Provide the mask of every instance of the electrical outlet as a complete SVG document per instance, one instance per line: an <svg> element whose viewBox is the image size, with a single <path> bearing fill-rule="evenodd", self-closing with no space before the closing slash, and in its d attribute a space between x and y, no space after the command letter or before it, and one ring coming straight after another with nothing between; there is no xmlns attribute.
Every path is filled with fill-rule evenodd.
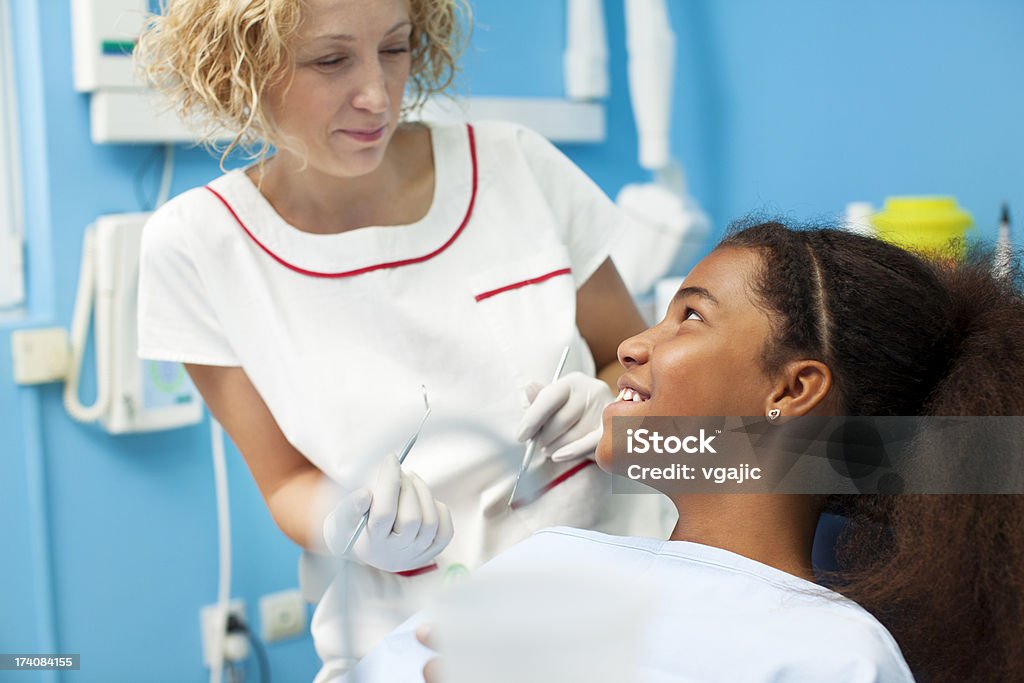
<svg viewBox="0 0 1024 683"><path fill-rule="evenodd" d="M266 595L261 598L259 605L262 640L267 643L301 635L306 632L306 603L299 590L289 590Z"/></svg>
<svg viewBox="0 0 1024 683"><path fill-rule="evenodd" d="M200 618L203 658L204 663L208 668L212 667L213 654L216 646L218 626L217 619L218 604L203 606L200 611ZM245 647L241 647L237 637L233 634L233 647L226 647L228 636L226 632L227 619L225 616L223 623L224 632L221 638L221 651L225 653L225 661L240 661L248 658L248 642ZM244 623L248 624L245 614L245 602L240 599L235 599L229 602L228 615L234 615Z"/></svg>

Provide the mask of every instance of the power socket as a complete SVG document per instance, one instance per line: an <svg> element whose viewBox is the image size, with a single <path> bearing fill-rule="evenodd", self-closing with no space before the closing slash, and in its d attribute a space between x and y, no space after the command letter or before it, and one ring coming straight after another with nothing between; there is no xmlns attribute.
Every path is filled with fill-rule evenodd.
<svg viewBox="0 0 1024 683"><path fill-rule="evenodd" d="M245 614L245 602L240 599L234 599L229 603L228 612L223 621L218 626L218 604L203 606L200 611L200 620L203 656L203 661L207 668L213 668L213 658L217 645L219 628L223 628L222 634L219 640L221 649L224 654L224 662L242 661L248 658L249 652L248 642L244 635L240 633L228 634L226 630L227 616L231 614L244 623L248 624Z"/></svg>
<svg viewBox="0 0 1024 683"><path fill-rule="evenodd" d="M266 595L260 598L259 605L261 632L261 638L266 644L288 638L300 636L307 632L307 616L306 603L299 590L293 589Z"/></svg>

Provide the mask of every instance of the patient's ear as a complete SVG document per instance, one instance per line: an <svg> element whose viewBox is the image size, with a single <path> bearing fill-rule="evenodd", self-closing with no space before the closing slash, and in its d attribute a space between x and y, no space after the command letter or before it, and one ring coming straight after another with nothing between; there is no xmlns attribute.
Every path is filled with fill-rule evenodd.
<svg viewBox="0 0 1024 683"><path fill-rule="evenodd" d="M770 409L778 409L783 416L790 417L811 414L836 414L836 406L832 396L833 380L830 368L822 362L814 360L797 360L786 363L778 374L772 395L765 410L766 414Z"/></svg>

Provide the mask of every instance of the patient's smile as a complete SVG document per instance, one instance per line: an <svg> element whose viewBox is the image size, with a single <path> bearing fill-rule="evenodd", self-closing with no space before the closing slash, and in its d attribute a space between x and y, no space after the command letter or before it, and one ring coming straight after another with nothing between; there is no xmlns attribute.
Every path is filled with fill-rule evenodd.
<svg viewBox="0 0 1024 683"><path fill-rule="evenodd" d="M616 398L616 401L630 401L640 403L647 401L650 397L643 394L641 392L630 387L624 387L620 392Z"/></svg>

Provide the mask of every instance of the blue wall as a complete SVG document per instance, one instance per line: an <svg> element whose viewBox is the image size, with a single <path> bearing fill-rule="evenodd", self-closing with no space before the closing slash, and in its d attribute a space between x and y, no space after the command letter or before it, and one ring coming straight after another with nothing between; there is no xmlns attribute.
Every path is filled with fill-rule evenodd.
<svg viewBox="0 0 1024 683"><path fill-rule="evenodd" d="M1014 0L868 0L852 3L799 0L688 0L671 3L673 26L679 37L679 67L677 71L675 149L687 163L694 191L710 211L719 230L725 222L751 211L766 210L796 217L840 216L847 201L866 200L879 206L886 196L904 194L953 194L976 218L978 236L994 240L1000 202L1005 201L1024 219L1024 91L1019 86L1024 63L1024 4Z"/></svg>
<svg viewBox="0 0 1024 683"><path fill-rule="evenodd" d="M0 560L0 652L61 650L83 654L83 670L73 677L43 676L42 680L187 682L207 679L200 658L197 609L216 598L216 525L207 426L144 436L115 437L70 421L62 407L59 386L16 387L11 380L9 331L16 327L69 326L84 227L102 213L138 210L133 178L152 148L90 144L87 98L72 91L69 10L66 0L13 1L25 178L30 303L25 320L0 324L0 517L5 545ZM711 213L717 234L728 219L761 208L800 217L838 215L849 200L878 202L891 193L951 193L976 215L982 236L992 237L1000 200L1024 212L1024 134L1023 47L1017 35L1024 24L1024 4L1009 0L864 0L854 5L806 0L671 0L672 22L679 38L673 149L686 165L692 191ZM477 26L460 87L473 95L561 95L561 53L565 33L562 3L551 0L511 3L498 0L475 0ZM254 623L259 595L295 586L296 549L277 531L239 455L228 449L234 536L234 595L244 598ZM624 184L648 177L635 163L636 143L625 83L622 2L606 0L612 63L612 96L607 105L609 142L598 146L573 146L566 151L612 195ZM309 637L269 646L276 681L309 680L318 665ZM178 148L174 193L217 176L217 166L203 151ZM86 365L82 394L88 401L95 394L92 361Z"/></svg>

